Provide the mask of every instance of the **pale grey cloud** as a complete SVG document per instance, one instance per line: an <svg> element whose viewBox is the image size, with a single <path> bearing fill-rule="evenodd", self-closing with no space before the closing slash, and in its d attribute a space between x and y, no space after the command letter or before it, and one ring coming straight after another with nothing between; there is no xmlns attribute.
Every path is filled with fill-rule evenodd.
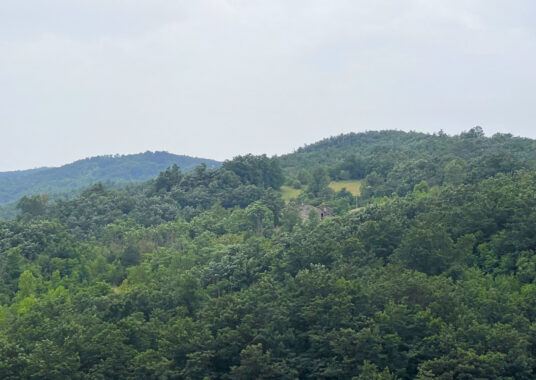
<svg viewBox="0 0 536 380"><path fill-rule="evenodd" d="M500 131L536 138L536 106L533 94L536 83L536 28L533 23L536 7L532 1L447 1L429 0L321 1L127 0L58 0L46 1L2 0L0 10L0 171L59 164L91 155L159 150L223 159L247 152L275 154L287 152L305 143L343 132L388 128L456 133L481 124L488 134Z"/></svg>

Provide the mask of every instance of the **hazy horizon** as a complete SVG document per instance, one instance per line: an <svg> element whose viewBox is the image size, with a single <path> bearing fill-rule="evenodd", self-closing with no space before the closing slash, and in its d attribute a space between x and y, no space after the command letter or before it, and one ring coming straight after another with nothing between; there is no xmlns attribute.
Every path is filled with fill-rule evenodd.
<svg viewBox="0 0 536 380"><path fill-rule="evenodd" d="M536 139L536 103L532 93L536 85L536 47L535 2L522 0L505 3L494 0L456 1L423 0L397 1L251 1L229 0L126 2L119 0L71 2L64 0L50 2L5 0L0 5L0 171L59 166L88 157L112 154L133 154L149 150L221 160L241 154L283 154L327 137L350 132L391 129L432 133L443 130L452 136L480 124L488 136L498 132Z"/></svg>

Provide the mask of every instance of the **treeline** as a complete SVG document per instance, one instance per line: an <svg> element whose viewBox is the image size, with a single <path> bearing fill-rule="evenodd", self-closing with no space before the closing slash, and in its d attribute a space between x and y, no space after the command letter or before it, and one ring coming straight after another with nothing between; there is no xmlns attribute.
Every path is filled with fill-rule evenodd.
<svg viewBox="0 0 536 380"><path fill-rule="evenodd" d="M19 203L20 218L0 224L0 377L5 378L244 379L532 379L536 377L536 201L536 171L525 169L458 184L418 185L402 196L396 194L327 220L301 220L292 204L285 205L277 190L284 181L278 159L246 155L225 163L220 169L211 170L201 167L187 174L173 166L145 185L116 192L98 184L71 201L51 202L40 196L23 198ZM319 177L305 189L306 198L324 202L340 196L323 192L328 169L311 168Z"/></svg>
<svg viewBox="0 0 536 380"><path fill-rule="evenodd" d="M475 183L500 173L509 173L522 169L534 169L536 160L536 145L532 139L514 137L509 134L496 134L488 138L479 126L456 136L449 136L441 132L433 135L415 132L389 131L354 133L333 137L297 150L295 153L281 157L281 164L289 178L288 183L296 187L307 185L311 170L320 166L326 167L332 180L363 179L362 194L363 198L390 196L394 193L402 196L413 190L414 186L425 180L430 187L451 184Z"/></svg>
<svg viewBox="0 0 536 380"><path fill-rule="evenodd" d="M57 200L50 202L46 195L25 196L19 201L17 206L21 213L20 219L27 220L32 218L53 219L60 221L79 237L98 236L103 227L116 220L131 221L142 226L151 226L183 218L188 220L217 205L226 208L245 208L256 201L265 200L275 197L274 192L285 182L278 160L262 156L247 155L225 162L220 169L208 169L203 163L190 172L183 173L176 164L161 173L157 178L142 185L135 185L118 190L109 189L101 183L97 183L83 192L78 197L67 200Z"/></svg>
<svg viewBox="0 0 536 380"><path fill-rule="evenodd" d="M212 169L219 167L222 163L212 160L173 154L165 152L146 152L141 154L106 156L101 156L84 159L59 167L7 172L0 172L0 205L16 201L23 196L43 193L47 193L57 198L67 195L75 195L85 188L97 182L113 185L147 181L155 177L159 172L176 163L186 172L203 163Z"/></svg>

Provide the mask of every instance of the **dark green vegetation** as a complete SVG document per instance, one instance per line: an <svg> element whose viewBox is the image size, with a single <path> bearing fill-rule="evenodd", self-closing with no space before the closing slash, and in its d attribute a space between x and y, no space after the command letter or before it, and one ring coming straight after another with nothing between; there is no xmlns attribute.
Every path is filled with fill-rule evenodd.
<svg viewBox="0 0 536 380"><path fill-rule="evenodd" d="M72 200L52 202L41 196L25 197L18 203L21 214L16 220L0 223L0 378L258 379L536 379L536 173L534 169L534 141L502 135L487 138L474 131L455 137L384 132L359 135L377 145L391 148L364 156L369 166L405 151L389 170L377 171L378 187L386 186L397 172L404 186L379 199L368 173L362 174L372 189L358 200L363 207L349 212L355 199L343 190L335 194L327 185L351 159L342 153L330 158L321 152L338 152L335 146L310 151L310 160L302 160L303 151L283 158L284 172L278 159L251 156L239 157L212 171L202 166L186 174L173 166L145 185L115 191L97 183ZM284 171L288 182L303 188L302 201L333 204L340 215L327 220L300 221L292 203L285 205L277 189L285 182ZM356 154L349 144L340 150ZM314 166L312 156L325 159Z"/></svg>
<svg viewBox="0 0 536 380"><path fill-rule="evenodd" d="M501 172L510 172L523 168L536 168L536 141L525 138L517 138L507 134L497 134L489 138L484 138L482 128L476 127L458 136L450 137L442 133L431 135L416 132L386 131L347 134L329 138L297 150L295 153L281 157L281 163L287 175L295 179L292 184L297 186L309 184L309 171L319 167L325 167L333 180L366 179L360 191L364 197L375 197L390 196L394 193L402 196L413 190L414 186L424 180L431 186L450 184L475 183Z"/></svg>
<svg viewBox="0 0 536 380"><path fill-rule="evenodd" d="M78 191L97 182L116 184L146 181L156 176L160 172L175 163L185 171L190 170L203 162L210 168L217 168L221 163L212 160L176 155L165 152L146 152L138 154L118 156L100 156L77 161L70 164L55 168L43 168L28 170L8 172L0 172L0 204L16 201L24 195L44 193L55 194L67 194Z"/></svg>

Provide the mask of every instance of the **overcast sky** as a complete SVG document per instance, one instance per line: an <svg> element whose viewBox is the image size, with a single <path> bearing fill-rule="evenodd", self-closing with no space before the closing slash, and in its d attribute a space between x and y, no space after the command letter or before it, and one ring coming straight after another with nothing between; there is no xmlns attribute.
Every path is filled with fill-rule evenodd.
<svg viewBox="0 0 536 380"><path fill-rule="evenodd" d="M338 1L248 0L145 0L0 0L0 171L59 165L94 155L160 150L223 160L244 153L281 154L328 136L353 131L396 129L456 134L479 124L489 136L498 131L536 138L536 1L507 0L403 0Z"/></svg>

